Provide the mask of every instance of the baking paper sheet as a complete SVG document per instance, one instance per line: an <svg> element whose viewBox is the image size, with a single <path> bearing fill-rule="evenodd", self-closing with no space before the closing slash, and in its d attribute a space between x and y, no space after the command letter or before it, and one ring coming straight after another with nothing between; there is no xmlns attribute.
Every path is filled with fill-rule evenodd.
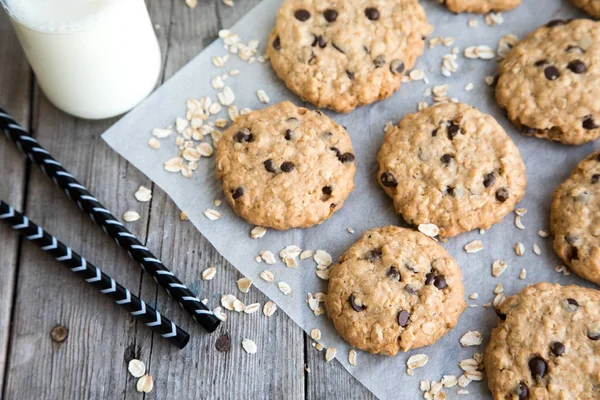
<svg viewBox="0 0 600 400"><path fill-rule="evenodd" d="M595 144L571 147L523 136L514 128L494 101L493 90L484 83L485 76L496 74L496 61L470 60L461 55L467 46L486 44L495 49L503 34L513 33L521 37L551 19L583 16L565 0L527 0L515 11L504 13L504 24L488 26L481 15L454 15L432 0L422 2L435 29L431 36L453 36L456 40L452 47L459 47L459 71L448 78L441 76L441 56L452 51L442 45L426 50L415 66L425 71L429 84L422 81L407 83L389 99L358 109L347 115L326 113L349 130L357 157L356 189L342 208L329 221L310 229L282 232L270 231L259 241L248 237L252 226L236 216L225 202L218 208L223 218L211 222L202 214L206 208L215 208L212 201L224 198L214 173L214 157L201 160L192 180L164 171L162 162L175 156L174 137L163 139L159 151L147 146L153 128L171 126L177 116L185 116L185 99L207 95L216 100L216 92L210 84L211 78L237 68L242 73L225 81L235 92L237 107L264 108L256 96L256 90L264 89L270 97L272 105L285 99L302 104L276 77L268 63L248 64L233 55L224 68L216 69L211 62L212 57L226 54L221 41L213 43L138 107L123 118L102 136L108 144L162 188L189 217L191 221L225 258L246 276L307 332L314 328L321 329L323 345L337 347L337 358L351 374L381 399L423 398L418 386L421 379L440 380L443 375L461 375L457 362L483 350L484 346L461 348L458 340L468 330L477 330L483 332L485 344L496 321L494 310L480 306L492 301L495 286L502 282L506 294L514 294L529 284L542 281L591 286L573 275L566 276L553 270L561 262L553 253L550 240L537 236L538 229L549 230L549 211L552 192L557 185L569 176L576 163L599 146ZM287 245L295 244L304 249L325 249L336 259L368 228L403 223L376 180L376 156L384 137L383 130L387 121L398 123L405 114L414 112L426 88L449 83L449 95L471 104L492 115L501 123L518 146L527 167L528 186L526 195L520 206L529 209L523 220L526 230L516 229L513 213L482 235L476 231L453 238L443 245L455 258L463 271L466 294L479 292L479 299L467 301L478 306L466 309L455 329L432 346L391 357L371 355L359 351L357 367L349 366L347 359L349 347L337 334L325 315L316 318L305 302L307 293L326 292L326 282L315 276L315 263L311 260L301 261L297 269L286 268L279 258L276 265L257 264L253 259L261 250L269 250L276 254ZM261 41L260 51L263 52L281 0L263 0L231 29L246 43L255 38ZM274 283L268 284L258 277L265 267L275 272L276 280L288 282L294 290L293 297L284 296ZM429 355L429 363L409 377L406 372L406 359L417 352ZM469 394L460 398L471 399L491 398L485 382L473 382L467 388ZM509 267L500 278L492 278L491 265L495 259L504 259ZM474 239L484 240L485 250L475 254L467 254L462 247ZM527 252L521 257L516 256L513 247L518 242L524 243ZM532 252L532 244L538 244L542 250L541 257ZM450 398L456 397L457 386L446 391ZM527 269L527 279L518 279L522 267ZM468 93L463 88L471 81L476 88ZM479 21L476 28L467 26L470 18ZM209 306L218 307L218 293ZM225 109L219 115L226 118ZM351 226L355 234L346 231ZM242 293L234 293L243 300Z"/></svg>

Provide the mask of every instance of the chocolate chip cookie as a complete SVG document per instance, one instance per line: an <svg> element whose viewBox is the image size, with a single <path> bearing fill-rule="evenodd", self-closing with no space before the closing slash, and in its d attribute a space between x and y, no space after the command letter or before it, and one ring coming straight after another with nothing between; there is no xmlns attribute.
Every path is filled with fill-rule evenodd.
<svg viewBox="0 0 600 400"><path fill-rule="evenodd" d="M521 0L442 0L451 11L458 13L466 12L484 14L490 12L506 11L517 7L521 2Z"/></svg>
<svg viewBox="0 0 600 400"><path fill-rule="evenodd" d="M377 159L379 164L378 180L381 186L394 201L395 208L409 224L416 225L430 223L438 225L441 237L449 237L478 228L486 229L512 211L524 195L526 184L525 166L514 143L494 118L479 111L470 105L459 103L441 103L405 117L398 126L387 131L384 142Z"/></svg>
<svg viewBox="0 0 600 400"><path fill-rule="evenodd" d="M491 338L485 350L484 361L489 387L495 400L519 399L542 400L585 399L600 399L600 291L576 286L563 286L547 283L538 283L505 300L498 308L500 319L497 327L492 330Z"/></svg>
<svg viewBox="0 0 600 400"><path fill-rule="evenodd" d="M555 20L536 30L513 48L500 65L496 93L496 97L500 106L506 109L509 119L525 134L573 145L578 145L594 140L600 136L600 55L600 22L584 19L567 21Z"/></svg>
<svg viewBox="0 0 600 400"><path fill-rule="evenodd" d="M297 107L290 102L283 102L263 110L240 116L224 133L218 144L216 161L217 179L221 180L226 199L237 214L252 224L282 230L299 227L303 228L315 225L327 219L340 208L354 187L354 177L356 170L355 158L350 138L345 129L320 112Z"/></svg>
<svg viewBox="0 0 600 400"><path fill-rule="evenodd" d="M354 347L373 353L394 355L400 350L404 351L432 344L454 327L459 317L465 308L464 291L461 272L454 260L441 246L419 232L392 226L368 230L356 243L354 243L331 269L326 309L336 329L343 338Z"/></svg>
<svg viewBox="0 0 600 400"><path fill-rule="evenodd" d="M600 285L600 150L581 161L568 179L558 187L553 196L551 211L551 227L554 237L554 248L559 257L578 275L588 280Z"/></svg>
<svg viewBox="0 0 600 400"><path fill-rule="evenodd" d="M600 0L571 0L573 4L582 9L590 15L596 19L600 19Z"/></svg>
<svg viewBox="0 0 600 400"><path fill-rule="evenodd" d="M423 53L425 37L433 30L428 23L423 9L416 0L285 0L279 11L275 27L270 36L267 54L276 73L296 95L315 105L346 113L361 105L368 104L388 97L400 87L404 74L413 67L416 58Z"/></svg>

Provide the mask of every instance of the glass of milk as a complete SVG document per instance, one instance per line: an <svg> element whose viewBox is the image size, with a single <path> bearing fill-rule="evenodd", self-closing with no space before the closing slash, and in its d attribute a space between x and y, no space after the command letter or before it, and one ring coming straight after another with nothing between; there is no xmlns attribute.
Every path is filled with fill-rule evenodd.
<svg viewBox="0 0 600 400"><path fill-rule="evenodd" d="M49 100L60 109L75 116L88 119L102 119L119 115L131 109L147 96L155 86L161 70L161 56L158 42L144 0L0 0L10 17L17 35L40 86Z"/></svg>

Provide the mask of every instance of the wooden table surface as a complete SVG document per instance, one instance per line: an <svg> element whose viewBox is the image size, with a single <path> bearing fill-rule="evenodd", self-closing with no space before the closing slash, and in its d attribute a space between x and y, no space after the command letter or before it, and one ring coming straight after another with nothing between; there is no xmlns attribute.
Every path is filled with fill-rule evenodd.
<svg viewBox="0 0 600 400"><path fill-rule="evenodd" d="M279 310L270 319L259 313L249 315L229 313L228 321L213 334L207 334L112 241L34 166L4 136L0 136L0 196L74 249L177 322L193 336L189 344L182 352L162 340L35 246L22 240L8 226L0 225L0 391L1 399L138 399L144 396L135 390L135 380L129 375L124 358L129 350L137 345L155 383L154 390L143 397L150 399L329 399L375 398L335 361L325 364L324 355L312 348L310 338L289 318ZM188 222L179 222L179 212L173 202L137 170L114 152L101 139L99 135L118 119L94 122L73 118L58 110L48 102L38 87L6 15L0 12L0 104L37 138L39 142L117 216L132 208L142 215L141 220L127 226L186 283L196 281L201 271L212 264L218 268L217 278L197 289L200 297L218 299L221 293L236 293L235 281L241 277ZM231 26L260 0L236 0L233 8L224 5L221 0L201 0L195 10L188 9L182 0L147 1L163 54L163 81L167 79L216 38L219 29ZM151 203L138 203L132 195L141 184L154 189ZM232 348L227 354L215 350L215 340L224 333L231 334ZM62 343L53 343L50 333L58 324L69 328L68 338ZM245 337L254 339L260 349L256 355L245 354L240 344ZM253 288L247 302L267 302L267 298Z"/></svg>

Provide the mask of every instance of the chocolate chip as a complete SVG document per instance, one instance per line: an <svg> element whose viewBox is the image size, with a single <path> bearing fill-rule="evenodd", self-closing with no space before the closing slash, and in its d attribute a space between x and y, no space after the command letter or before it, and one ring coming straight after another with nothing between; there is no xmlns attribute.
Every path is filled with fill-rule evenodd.
<svg viewBox="0 0 600 400"><path fill-rule="evenodd" d="M375 8L370 7L365 9L365 14L368 19L373 21L378 20L380 16L379 11Z"/></svg>
<svg viewBox="0 0 600 400"><path fill-rule="evenodd" d="M434 272L430 272L426 274L425 281L425 285L430 285L434 283L435 278L435 274Z"/></svg>
<svg viewBox="0 0 600 400"><path fill-rule="evenodd" d="M385 66L386 61L385 57L382 55L376 57L373 62L375 67L376 68L381 68L384 64Z"/></svg>
<svg viewBox="0 0 600 400"><path fill-rule="evenodd" d="M370 262L374 262L379 260L382 256L382 251L380 247L379 249L375 249L368 251L365 255L365 259Z"/></svg>
<svg viewBox="0 0 600 400"><path fill-rule="evenodd" d="M296 19L303 22L309 19L311 15L310 12L304 9L300 9L296 11L295 11L294 15Z"/></svg>
<svg viewBox="0 0 600 400"><path fill-rule="evenodd" d="M343 54L346 54L343 50L334 43L332 43L332 47L338 51Z"/></svg>
<svg viewBox="0 0 600 400"><path fill-rule="evenodd" d="M538 379L544 377L546 373L547 365L544 359L539 356L534 356L529 362L529 367L532 375L534 379Z"/></svg>
<svg viewBox="0 0 600 400"><path fill-rule="evenodd" d="M440 128L437 128L433 130L432 133L432 137L436 137L438 133L439 129Z"/></svg>
<svg viewBox="0 0 600 400"><path fill-rule="evenodd" d="M573 72L577 74L581 74L585 72L586 72L587 68L585 64L582 61L578 60L573 60L575 61L571 61L568 65L568 68Z"/></svg>
<svg viewBox="0 0 600 400"><path fill-rule="evenodd" d="M329 23L336 21L336 20L338 16L338 12L336 10L332 9L326 9L323 14L326 21L331 22Z"/></svg>
<svg viewBox="0 0 600 400"><path fill-rule="evenodd" d="M232 196L234 200L239 198L243 196L245 192L245 191L243 187L238 187L232 191Z"/></svg>
<svg viewBox="0 0 600 400"><path fill-rule="evenodd" d="M272 45L275 50L279 51L281 48L281 43L280 38L278 35L273 41Z"/></svg>
<svg viewBox="0 0 600 400"><path fill-rule="evenodd" d="M383 186L388 187L397 187L398 183L395 177L389 172L385 172L380 176L380 180Z"/></svg>
<svg viewBox="0 0 600 400"><path fill-rule="evenodd" d="M590 340L596 341L600 339L600 331L588 331L587 335Z"/></svg>
<svg viewBox="0 0 600 400"><path fill-rule="evenodd" d="M539 60L534 63L534 65L538 67L541 66L546 65L548 63L547 60L543 59L541 60Z"/></svg>
<svg viewBox="0 0 600 400"><path fill-rule="evenodd" d="M406 327L408 325L409 317L410 319L410 314L409 312L405 310L401 310L398 314L397 319L398 324L402 327Z"/></svg>
<svg viewBox="0 0 600 400"><path fill-rule="evenodd" d="M349 298L349 303L350 301L351 306L355 311L360 312L365 310L366 308L366 306L357 304L356 301L354 294L351 294Z"/></svg>
<svg viewBox="0 0 600 400"><path fill-rule="evenodd" d="M433 284L434 284L434 286L440 290L442 290L446 288L448 286L444 275L437 275L439 276L435 276Z"/></svg>
<svg viewBox="0 0 600 400"><path fill-rule="evenodd" d="M355 158L354 154L347 152L338 157L339 161L343 163L349 162L353 162L355 159Z"/></svg>
<svg viewBox="0 0 600 400"><path fill-rule="evenodd" d="M231 339L229 335L227 334L223 334L225 335L222 335L217 339L215 343L215 347L218 351L223 352L227 352L230 350L231 346Z"/></svg>
<svg viewBox="0 0 600 400"><path fill-rule="evenodd" d="M599 128L600 126L596 124L596 123L592 117L590 116L589 116L585 118L582 124L583 128L589 130L591 130Z"/></svg>
<svg viewBox="0 0 600 400"><path fill-rule="evenodd" d="M284 136L287 141L288 139L288 141L292 139L292 131L291 129L287 129L285 133L285 136Z"/></svg>
<svg viewBox="0 0 600 400"><path fill-rule="evenodd" d="M282 163L280 168L281 168L282 171L288 173L294 170L295 166L293 162L285 161L287 162Z"/></svg>
<svg viewBox="0 0 600 400"><path fill-rule="evenodd" d="M322 189L322 193L326 195L331 195L332 193L332 187L330 186L324 186Z"/></svg>
<svg viewBox="0 0 600 400"><path fill-rule="evenodd" d="M237 132L234 138L239 143L248 142L252 142L254 141L254 137L252 133L249 133L247 134L242 131L238 131L240 132Z"/></svg>
<svg viewBox="0 0 600 400"><path fill-rule="evenodd" d="M346 73L347 75L350 80L354 80L354 73L348 70L346 70Z"/></svg>
<svg viewBox="0 0 600 400"><path fill-rule="evenodd" d="M553 27L562 25L566 24L566 21L564 20L558 19L557 19L549 21L546 25L548 27Z"/></svg>
<svg viewBox="0 0 600 400"><path fill-rule="evenodd" d="M600 174L594 174L591 179L591 183L594 184L598 183L600 180Z"/></svg>
<svg viewBox="0 0 600 400"><path fill-rule="evenodd" d="M483 184L485 188L487 188L491 186L495 183L496 180L496 176L494 172L491 172L484 177Z"/></svg>
<svg viewBox="0 0 600 400"><path fill-rule="evenodd" d="M503 187L499 189L496 192L495 196L497 200L501 202L505 202L509 197L509 193L507 189Z"/></svg>
<svg viewBox="0 0 600 400"><path fill-rule="evenodd" d="M394 74L399 74L403 73L405 69L405 65L401 60L397 59L395 60L393 60L390 65L390 71Z"/></svg>
<svg viewBox="0 0 600 400"><path fill-rule="evenodd" d="M448 186L446 190L447 194L452 195L450 196L455 196L455 188L450 186Z"/></svg>
<svg viewBox="0 0 600 400"><path fill-rule="evenodd" d="M567 298L566 300L568 304L568 307L569 311L575 311L579 308L579 304L575 299L571 298Z"/></svg>
<svg viewBox="0 0 600 400"><path fill-rule="evenodd" d="M567 250L567 259L571 261L580 259L579 258L578 255L578 248L574 246L570 246Z"/></svg>
<svg viewBox="0 0 600 400"><path fill-rule="evenodd" d="M320 48L325 48L327 44L327 42L323 36L321 35L319 35L316 39L317 42Z"/></svg>
<svg viewBox="0 0 600 400"><path fill-rule="evenodd" d="M552 81L557 79L560 77L560 73L558 69L557 68L553 66L549 66L544 69L544 74L547 79Z"/></svg>
<svg viewBox="0 0 600 400"><path fill-rule="evenodd" d="M386 274L386 276L392 279L392 280L401 281L401 275L397 268L395 267L390 267Z"/></svg>
<svg viewBox="0 0 600 400"><path fill-rule="evenodd" d="M263 162L265 168L268 172L275 173L276 171L274 163L271 159L269 159Z"/></svg>
<svg viewBox="0 0 600 400"><path fill-rule="evenodd" d="M335 147L329 147L331 148L329 149L335 153L337 158L338 158L338 160L341 155L341 153L339 149Z"/></svg>
<svg viewBox="0 0 600 400"><path fill-rule="evenodd" d="M558 342L555 342L551 344L551 350L554 355L558 357L559 356L560 356L564 353L566 348L565 347L562 343Z"/></svg>
<svg viewBox="0 0 600 400"><path fill-rule="evenodd" d="M456 125L453 121L449 121L448 124L447 132L448 134L448 138L451 140L458 134L460 129L458 125Z"/></svg>
<svg viewBox="0 0 600 400"><path fill-rule="evenodd" d="M516 393L518 396L519 400L524 400L528 399L529 395L529 391L527 386L525 383L521 382L520 382L518 387Z"/></svg>
<svg viewBox="0 0 600 400"><path fill-rule="evenodd" d="M521 132L528 135L532 135L538 132L538 130L525 125L521 125Z"/></svg>
<svg viewBox="0 0 600 400"><path fill-rule="evenodd" d="M446 166L450 165L451 161L455 157L449 154L444 154L441 158L441 162Z"/></svg>

